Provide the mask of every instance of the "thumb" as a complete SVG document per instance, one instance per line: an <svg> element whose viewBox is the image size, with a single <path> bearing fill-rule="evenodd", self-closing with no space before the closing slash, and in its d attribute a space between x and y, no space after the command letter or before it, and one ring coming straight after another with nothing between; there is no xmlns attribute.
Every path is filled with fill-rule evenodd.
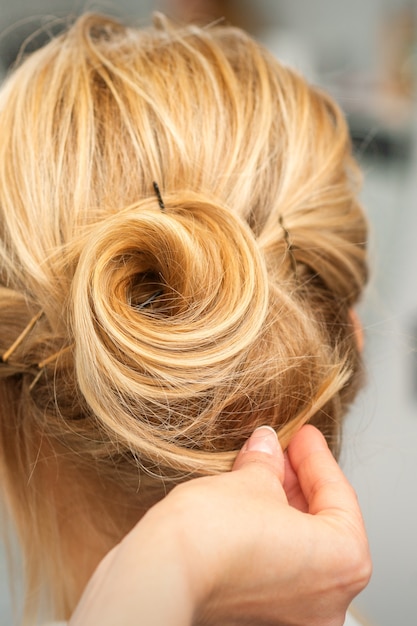
<svg viewBox="0 0 417 626"><path fill-rule="evenodd" d="M284 479L284 456L275 430L269 426L261 426L254 431L239 453L234 463L232 470L239 470L245 467L253 465L258 467L261 466L265 467L274 473L282 483Z"/></svg>
<svg viewBox="0 0 417 626"><path fill-rule="evenodd" d="M288 450L289 457L308 505L309 512L314 515L319 513L324 514L328 511L333 516L335 512L346 517L361 517L359 506L356 494L331 453L324 437L313 425L306 425L294 436L289 445Z"/></svg>

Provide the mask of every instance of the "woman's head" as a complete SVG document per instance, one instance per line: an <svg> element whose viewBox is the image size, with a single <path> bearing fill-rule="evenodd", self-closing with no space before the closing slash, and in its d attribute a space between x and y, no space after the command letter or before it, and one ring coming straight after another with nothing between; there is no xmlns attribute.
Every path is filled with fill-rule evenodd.
<svg viewBox="0 0 417 626"><path fill-rule="evenodd" d="M8 497L28 551L28 528L39 540L38 550L32 547L32 584L48 537L69 538L73 529L58 528L70 509L91 518L96 508L125 533L127 507L145 508L171 485L190 476L229 469L236 451L255 426L266 423L277 429L283 445L306 420L319 426L337 453L342 417L358 386L359 359L350 312L360 296L366 279L366 223L357 199L358 177L343 116L331 100L274 59L240 30L221 26L175 28L159 15L154 28L138 31L103 17L87 14L66 33L24 61L6 83L0 97L0 349L2 355L39 312L33 328L0 367L0 451ZM154 181L159 185L163 202L158 202ZM67 498L77 490L77 501L70 505Z"/></svg>

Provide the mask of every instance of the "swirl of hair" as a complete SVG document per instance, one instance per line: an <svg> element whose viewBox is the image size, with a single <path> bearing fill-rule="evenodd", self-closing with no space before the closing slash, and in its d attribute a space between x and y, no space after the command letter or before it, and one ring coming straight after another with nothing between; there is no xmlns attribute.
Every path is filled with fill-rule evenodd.
<svg viewBox="0 0 417 626"><path fill-rule="evenodd" d="M308 280L321 281L334 296L342 300L349 306L353 306L360 296L367 279L366 248L367 236L367 223L358 198L362 177L359 169L351 154L351 144L347 123L341 110L329 97L299 81L293 94L288 88L288 100L293 106L297 132L292 139L288 157L282 167L281 180L276 208L268 217L259 236L259 244L267 257L282 256L283 251L287 260L286 267L289 273L293 273L294 261L298 268L299 278L303 276ZM314 132L303 132L303 124L310 124Z"/></svg>
<svg viewBox="0 0 417 626"><path fill-rule="evenodd" d="M230 399L230 388L245 376L242 368L244 356L257 339L265 320L268 302L268 283L263 261L250 228L239 218L213 201L187 192L173 195L164 194L165 212L160 210L155 199L146 199L128 207L96 226L83 242L72 290L76 377L84 398L111 442L135 452L141 464L149 470L160 463L172 468L188 471L199 463L199 448L216 450L214 433L219 430L218 417L224 403Z"/></svg>

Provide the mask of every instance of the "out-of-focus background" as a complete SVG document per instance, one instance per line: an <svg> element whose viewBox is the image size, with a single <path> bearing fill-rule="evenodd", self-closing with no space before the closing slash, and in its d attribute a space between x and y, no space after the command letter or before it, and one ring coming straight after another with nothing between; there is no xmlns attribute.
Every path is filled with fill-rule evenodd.
<svg viewBox="0 0 417 626"><path fill-rule="evenodd" d="M346 112L357 156L365 173L363 197L371 221L373 233L371 250L373 273L366 301L359 310L365 326L368 384L347 421L342 466L356 488L368 528L374 563L374 575L369 586L356 601L356 606L369 623L378 626L415 626L417 622L417 500L416 495L417 469L417 106L417 4L411 0L207 0L125 0L94 2L66 0L0 0L0 76L5 75L26 37L48 24L50 33L57 29L53 18L90 10L99 10L148 23L153 10L162 9L169 15L183 19L209 21L221 17L250 31L282 60L303 72L310 80L331 92ZM9 590L4 557L0 557L0 626L12 625ZM39 34L28 43L28 49L39 46L49 35Z"/></svg>

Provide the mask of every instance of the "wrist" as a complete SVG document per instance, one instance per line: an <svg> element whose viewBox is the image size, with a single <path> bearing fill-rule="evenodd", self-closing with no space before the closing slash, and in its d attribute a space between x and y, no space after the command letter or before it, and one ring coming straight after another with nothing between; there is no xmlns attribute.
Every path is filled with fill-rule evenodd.
<svg viewBox="0 0 417 626"><path fill-rule="evenodd" d="M181 592L184 604L188 607L188 613L191 617L190 624L198 623L212 594L219 576L217 569L216 547L207 535L204 524L200 516L203 512L203 518L208 514L200 498L204 493L204 488L200 493L190 489L190 485L179 485L168 496L149 511L145 516L149 529L153 529L155 539L158 543L158 553L161 557L161 570L165 569L165 576L169 575L167 567L173 568L175 563L176 574L181 582ZM146 527L142 527L146 538Z"/></svg>
<svg viewBox="0 0 417 626"><path fill-rule="evenodd" d="M187 564L179 530L175 520L161 503L150 510L126 537L113 550L100 564L90 581L70 621L70 626L89 626L94 623L103 626L113 626L118 623L127 626L135 626L139 623L144 626L191 626L194 622L194 616L197 604L191 574Z"/></svg>
<svg viewBox="0 0 417 626"><path fill-rule="evenodd" d="M141 578L145 581L146 595L141 605L145 611L141 613L141 624L147 624L166 626L168 623L173 626L191 626L194 622L194 618L199 602L200 589L198 585L194 567L191 567L188 551L187 533L181 525L181 515L176 515L170 506L168 512L161 502L148 512L140 522L134 536L135 545L129 547L133 554L140 554L143 565ZM160 622L155 622L155 610L157 606L160 613Z"/></svg>
<svg viewBox="0 0 417 626"><path fill-rule="evenodd" d="M176 487L167 497L148 512L148 522L153 524L153 528L161 528L162 535L172 558L177 564L184 599L187 604L191 622L184 622L194 624L219 623L213 612L214 607L218 608L219 592L223 585L224 579L228 577L228 565L233 542L230 536L230 529L225 529L223 524L207 505L210 500L211 478L199 479L198 489L193 487L193 481ZM223 549L222 535L228 535L227 551Z"/></svg>

